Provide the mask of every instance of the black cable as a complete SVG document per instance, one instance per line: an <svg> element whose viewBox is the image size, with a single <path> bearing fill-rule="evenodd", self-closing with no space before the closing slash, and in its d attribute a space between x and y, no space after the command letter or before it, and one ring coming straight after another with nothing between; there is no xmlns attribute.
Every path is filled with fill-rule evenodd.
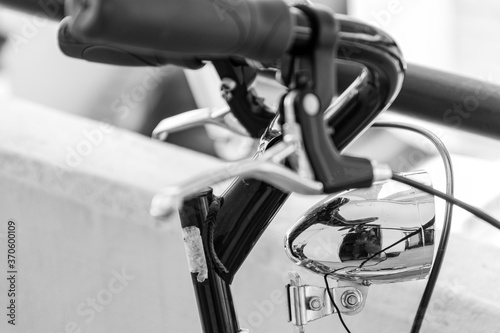
<svg viewBox="0 0 500 333"><path fill-rule="evenodd" d="M452 196L450 196L431 187L393 173L392 179L399 182L416 188L420 190L428 193L438 197L451 203L467 211L491 225L496 228L500 230L500 222L488 214L481 210L458 199Z"/></svg>
<svg viewBox="0 0 500 333"><path fill-rule="evenodd" d="M205 224L206 234L204 242L208 250L207 255L210 263L221 277L224 278L229 272L217 255L214 245L214 233L216 218L219 211L223 204L223 198L214 196L208 210L207 216L205 220Z"/></svg>
<svg viewBox="0 0 500 333"><path fill-rule="evenodd" d="M412 324L411 333L419 333L429 304L440 273L441 268L443 264L451 230L453 205L447 201L445 209L445 217L443 223L442 235L438 245L436 255L423 293ZM373 126L384 127L389 127L412 131L425 137L432 142L441 155L444 164L447 182L446 189L446 194L453 196L454 192L454 178L451 157L447 149L439 137L427 129L422 127L395 122L378 122Z"/></svg>
<svg viewBox="0 0 500 333"><path fill-rule="evenodd" d="M330 274L325 274L324 277L325 284L326 286L327 292L332 303L344 328L347 331L345 332L351 333L349 329L344 321L340 311L338 307L335 302L329 286L328 279L328 275Z"/></svg>
<svg viewBox="0 0 500 333"><path fill-rule="evenodd" d="M454 197L441 192L431 187L401 176L393 174L392 179L416 188L428 193L432 194L467 211L491 225L500 230L500 222L488 214L481 210L458 199ZM423 296L416 315L412 328L412 333L418 333L422 324L426 309L430 299L430 294L427 293L428 289L431 294L435 284L435 280L431 285L429 281L425 292Z"/></svg>

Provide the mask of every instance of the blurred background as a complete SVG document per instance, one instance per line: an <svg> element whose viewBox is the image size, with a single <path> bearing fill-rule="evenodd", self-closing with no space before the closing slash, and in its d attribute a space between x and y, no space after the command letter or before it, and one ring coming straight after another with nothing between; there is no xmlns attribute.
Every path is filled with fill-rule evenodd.
<svg viewBox="0 0 500 333"><path fill-rule="evenodd" d="M218 77L210 65L199 71L185 70L172 66L161 68L125 68L91 63L64 57L57 47L57 24L42 17L26 15L0 6L0 33L2 45L0 81L2 94L7 94L76 115L110 123L148 136L161 119L195 108L225 105L220 95ZM322 0L321 3L331 7L338 13L346 13L385 29L399 42L407 61L468 76L491 82L500 82L500 43L495 42L500 31L500 3L493 0L442 0L438 2L430 0L346 0ZM422 140L403 133L381 130L368 131L350 149L351 154L368 155L380 161L388 163L397 170L404 170L425 166L427 162L435 160L436 156L431 149L422 149ZM255 141L226 133L222 129L198 128L171 135L169 142L229 160L241 159L253 155ZM424 124L435 130L454 154L474 159L493 162L499 159L500 151L496 142L475 135L461 133L434 125ZM257 80L257 89L270 105L276 103L282 88L268 79ZM153 87L144 83L151 79L159 83ZM409 162L418 150L419 158ZM388 117L397 117L387 112Z"/></svg>
<svg viewBox="0 0 500 333"><path fill-rule="evenodd" d="M72 59L62 55L57 44L57 24L44 18L26 15L0 6L0 98L18 98L55 109L65 113L114 124L119 127L148 136L161 119L195 108L222 106L226 104L220 96L218 76L210 66L198 71L186 70L172 66L161 68L130 68L109 66ZM493 0L342 0L317 0L338 12L351 15L386 30L398 41L408 62L452 72L494 83L500 83L500 42L498 38L500 31L500 2ZM430 128L442 139L451 151L456 170L457 197L481 207L495 216L500 216L500 196L498 171L500 166L500 144L490 139L424 122L418 119L408 119L388 111L383 118L404 120ZM430 171L436 188L444 189L444 175L440 158L424 139L395 130L369 130L349 148L349 154L367 156L390 165L397 170L425 169ZM235 160L251 156L256 144L253 140L236 136L219 129L207 127L194 129L169 136L169 142L226 160ZM500 236L468 214L456 208L453 232L500 247ZM271 80L258 79L255 87L271 106L277 102L282 88ZM274 264L268 256L272 244L282 247L275 238L268 238L268 242L261 242L262 256L253 258L249 265L272 270ZM241 289L253 291L247 286L254 282L251 274L244 277ZM283 212L291 225L297 218L285 208ZM271 284L271 277L260 277L263 286ZM300 198L303 205L312 204L312 198ZM440 202L438 217L444 209ZM267 291L261 291L263 300ZM144 82L157 82L153 86Z"/></svg>
<svg viewBox="0 0 500 333"><path fill-rule="evenodd" d="M57 24L42 17L26 15L0 6L0 33L2 44L0 82L3 93L69 113L113 124L148 136L161 119L195 108L221 106L225 103L220 96L218 76L210 66L198 71L186 70L172 66L161 68L127 68L90 63L63 56L57 45ZM346 13L385 29L399 42L407 61L468 76L491 82L500 82L500 43L495 42L500 31L500 3L493 0L418 0L324 0L317 1L333 8L337 13ZM371 130L350 147L351 154L368 155L380 161L388 163L398 171L420 167L437 158L431 149L422 149L422 140L405 133L381 130ZM241 159L252 155L255 145L254 141L227 133L219 128L197 128L169 136L169 142L229 160ZM424 124L434 129L454 154L484 161L497 161L500 155L497 142L474 135L461 133L434 125ZM261 79L257 81L257 90L272 105L278 100L281 87L270 80ZM159 83L153 87L144 83L151 79ZM419 151L419 159L414 159L415 151ZM386 113L393 118L397 116ZM404 162L413 159L412 163Z"/></svg>
<svg viewBox="0 0 500 333"><path fill-rule="evenodd" d="M56 38L57 24L42 17L25 15L0 6L0 34L8 39L4 46L2 56L2 77L9 82L12 93L18 97L68 112L98 120L106 120L122 127L148 135L154 126L151 121L189 109L223 103L218 97L218 83L200 85L199 81L211 83L215 77L208 67L202 71L183 71L178 68L153 69L116 67L83 62L63 56L58 48ZM500 21L497 20L500 4L492 0L442 0L438 2L427 0L373 0L369 1L355 0L324 0L318 1L331 7L337 12L348 14L369 22L386 30L398 41L408 61L493 82L500 82L500 65L497 61L500 54L500 46L495 37L500 29ZM163 81L156 89L144 89L142 82L150 74ZM214 154L213 148L201 146L197 148L210 154ZM191 140L180 139L187 146Z"/></svg>

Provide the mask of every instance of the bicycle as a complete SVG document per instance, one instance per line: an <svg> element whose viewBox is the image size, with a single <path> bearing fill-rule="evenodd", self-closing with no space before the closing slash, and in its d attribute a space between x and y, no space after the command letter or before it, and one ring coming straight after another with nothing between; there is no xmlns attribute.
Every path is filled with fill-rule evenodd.
<svg viewBox="0 0 500 333"><path fill-rule="evenodd" d="M230 288L235 275L259 238L292 191L304 194L331 194L311 209L287 232L285 245L288 256L299 265L324 276L325 288L303 285L298 275L292 275L287 290L290 322L301 332L308 322L336 313L359 313L366 301L368 287L373 283L397 282L430 277L412 331L418 332L438 274L449 233L451 205L447 206L443 235L433 264L434 231L433 194L466 209L498 228L500 223L487 214L453 198L452 168L446 150L435 136L425 130L401 124L378 124L417 131L432 140L441 152L449 177L447 195L432 189L425 175L418 172L401 176L386 167L365 159L339 154L370 126L378 115L394 103L401 112L415 115L428 108L426 116L441 120L436 104L456 101L456 95L473 91L469 88L452 95L441 94L429 85L452 85L453 76L438 77L435 72L417 67L407 69L399 48L392 38L378 29L318 7L302 4L291 7L280 1L226 2L184 2L185 7L196 11L189 14L203 21L204 31L187 29L182 18L169 1L150 0L138 10L136 2L66 1L68 17L62 20L58 38L63 52L69 56L110 64L156 66L171 63L199 69L207 59L213 63L222 79L222 89L229 108L214 110L197 110L160 123L152 136L162 139L173 130L210 122L261 140L256 159L233 164L159 193L152 202L151 213L159 218L170 215L179 207L190 270L204 332L240 332ZM280 80L288 89L277 111L270 109L255 95L250 86L257 73L280 72ZM464 121L464 128L497 136L498 120L493 107L499 97L490 94L472 121ZM234 177L239 177L220 198L206 187ZM403 211L415 218L404 225L389 218ZM356 206L382 205L358 214ZM333 58L356 63L363 68L343 63L333 64ZM328 276L339 280L339 286L330 289ZM415 100L416 95L434 96L436 100ZM391 188L390 179L400 183L402 187ZM404 74L411 88L403 89ZM341 95L336 97L337 76ZM158 38L158 26L164 29ZM394 239L386 244L385 237ZM220 15L230 15L223 21Z"/></svg>

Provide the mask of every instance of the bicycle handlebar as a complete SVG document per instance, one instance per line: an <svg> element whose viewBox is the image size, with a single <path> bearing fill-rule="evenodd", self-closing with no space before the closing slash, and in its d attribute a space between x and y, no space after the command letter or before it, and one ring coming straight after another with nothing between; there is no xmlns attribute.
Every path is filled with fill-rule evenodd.
<svg viewBox="0 0 500 333"><path fill-rule="evenodd" d="M123 66L161 66L169 64L175 65L191 69L198 69L204 66L202 60L194 55L190 56L171 52L153 52L149 50L138 50L122 47L108 43L104 44L98 44L90 42L82 41L74 37L69 30L70 17L66 17L61 23L59 28L58 37L59 46L62 52L67 56L92 62Z"/></svg>
<svg viewBox="0 0 500 333"><path fill-rule="evenodd" d="M113 43L144 48L190 54L225 55L238 55L261 61L274 60L282 55L292 44L293 36L294 18L287 4L279 0L119 0L68 0L67 5L67 13L74 18L70 30L73 35L84 40Z"/></svg>

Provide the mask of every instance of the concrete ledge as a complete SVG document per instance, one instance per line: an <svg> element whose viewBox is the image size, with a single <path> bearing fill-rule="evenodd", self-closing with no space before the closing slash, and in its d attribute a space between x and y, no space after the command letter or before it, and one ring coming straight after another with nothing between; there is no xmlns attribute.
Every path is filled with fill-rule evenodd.
<svg viewBox="0 0 500 333"><path fill-rule="evenodd" d="M17 229L16 267L18 271L16 303L16 327L7 324L5 305L0 312L0 331L54 333L68 332L119 333L145 332L199 332L200 328L194 296L191 287L177 218L172 218L165 228L157 229L148 212L151 198L159 188L221 164L217 160L117 129L110 130L99 123L49 110L22 101L14 100L0 106L0 259L0 277L7 273L7 222L14 219ZM445 265L423 331L484 332L497 332L500 319L500 292L495 282L500 273L499 248L455 236L451 242ZM282 249L284 231L318 198L292 196L263 237L235 280L234 291L242 326L252 328L252 332L291 331L284 319L284 273L295 268L288 260ZM345 318L353 332L367 331L401 332L408 331L425 282L419 282L371 287L366 308L359 316ZM337 318L329 318L310 325L310 332L342 331ZM7 304L7 279L0 278L0 304ZM300 272L308 282L321 285L322 278Z"/></svg>
<svg viewBox="0 0 500 333"><path fill-rule="evenodd" d="M154 193L167 184L177 182L206 168L214 168L219 162L206 156L196 155L175 146L163 144L133 133L115 128L105 124L43 108L15 99L0 113L0 148L2 155L1 171L20 181L63 196L68 199L126 217L130 214L142 214L133 217L151 221L145 209L149 204L147 193Z"/></svg>

